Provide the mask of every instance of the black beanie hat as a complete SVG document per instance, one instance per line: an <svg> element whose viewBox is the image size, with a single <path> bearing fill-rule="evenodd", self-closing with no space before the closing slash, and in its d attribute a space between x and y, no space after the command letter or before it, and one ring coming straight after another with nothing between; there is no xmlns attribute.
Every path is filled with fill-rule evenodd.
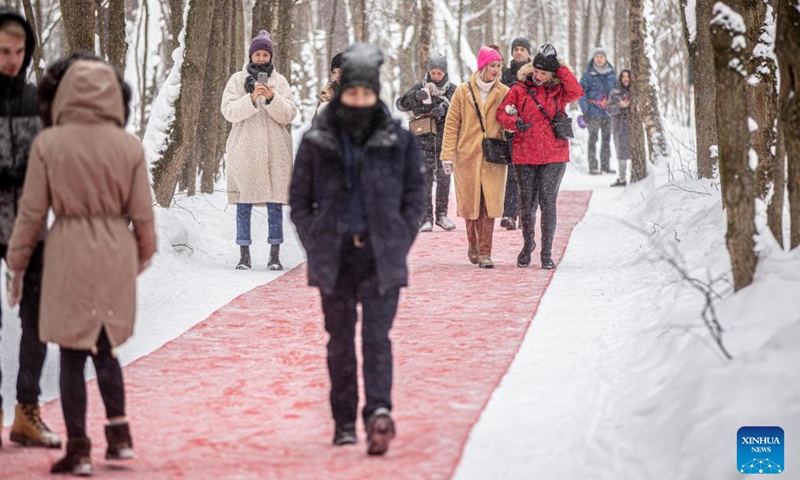
<svg viewBox="0 0 800 480"><path fill-rule="evenodd" d="M343 54L342 60L340 86L339 93L351 87L362 86L372 89L376 94L380 94L380 67L383 63L384 59L381 51L376 45L368 43L357 43L350 46Z"/></svg>
<svg viewBox="0 0 800 480"><path fill-rule="evenodd" d="M533 60L533 66L539 70L555 73L561 65L557 57L556 49L551 44L543 44L538 50L536 55Z"/></svg>
<svg viewBox="0 0 800 480"><path fill-rule="evenodd" d="M511 50L513 54L514 48L519 46L525 48L530 56L531 52L531 44L529 40L523 37L517 37L512 41L511 46Z"/></svg>
<svg viewBox="0 0 800 480"><path fill-rule="evenodd" d="M337 68L341 68L342 64L342 55L344 55L340 52L335 55L331 60L330 67L330 71L333 72L333 70Z"/></svg>

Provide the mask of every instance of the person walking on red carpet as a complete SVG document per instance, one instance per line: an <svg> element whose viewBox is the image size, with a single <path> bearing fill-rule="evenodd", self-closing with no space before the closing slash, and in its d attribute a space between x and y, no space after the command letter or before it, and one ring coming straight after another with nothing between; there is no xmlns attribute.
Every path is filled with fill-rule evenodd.
<svg viewBox="0 0 800 480"><path fill-rule="evenodd" d="M379 70L383 60L383 53L375 45L358 43L348 48L342 58L340 89L327 108L320 112L301 141L296 158L290 192L291 218L307 254L309 285L320 288L326 330L330 335L327 347L327 360L331 384L330 400L334 422L334 446L357 443L355 424L359 399L355 339L358 302L362 304L362 335L363 371L366 400L362 413L367 433L367 454L384 455L395 433L394 423L390 415L392 409L393 357L389 333L397 311L400 288L408 284L407 255L419 229L419 219L424 209L423 195L424 185L419 147L414 136L393 119L385 104L379 100L380 86Z"/></svg>
<svg viewBox="0 0 800 480"><path fill-rule="evenodd" d="M133 457L133 446L125 408L125 393L121 367L114 350L133 334L136 300L136 277L148 264L155 251L155 238L151 190L143 150L138 139L123 130L128 118L131 92L118 71L92 54L79 52L49 66L39 85L39 97L45 129L34 142L14 230L9 246L7 262L15 280L10 297L17 297L22 284L19 280L26 271L51 207L55 217L45 245L40 320L40 339L60 345L60 385L61 401L68 437L66 456L51 467L51 473L92 474L91 445L86 429L86 387L84 373L87 356L92 358L106 411L106 459L129 459Z"/></svg>

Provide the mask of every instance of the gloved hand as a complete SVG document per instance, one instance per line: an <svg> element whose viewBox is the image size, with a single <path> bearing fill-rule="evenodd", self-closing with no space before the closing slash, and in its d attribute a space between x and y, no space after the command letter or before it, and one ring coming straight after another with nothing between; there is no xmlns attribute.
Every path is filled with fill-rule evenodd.
<svg viewBox="0 0 800 480"><path fill-rule="evenodd" d="M423 90L416 90L414 94L415 98L420 101L421 101L425 100L429 98L429 94L427 91Z"/></svg>
<svg viewBox="0 0 800 480"><path fill-rule="evenodd" d="M532 124L526 123L520 118L518 118L515 123L515 130L518 132L524 132L530 128Z"/></svg>
<svg viewBox="0 0 800 480"><path fill-rule="evenodd" d="M512 104L510 104L505 107L505 113L508 115L513 116L517 116L518 112L516 106Z"/></svg>
<svg viewBox="0 0 800 480"><path fill-rule="evenodd" d="M452 161L442 160L442 162L443 172L447 175L451 175L454 170L454 165Z"/></svg>
<svg viewBox="0 0 800 480"><path fill-rule="evenodd" d="M445 116L447 112L446 113L446 108L442 105L439 106L431 110L431 114L436 118L440 118Z"/></svg>

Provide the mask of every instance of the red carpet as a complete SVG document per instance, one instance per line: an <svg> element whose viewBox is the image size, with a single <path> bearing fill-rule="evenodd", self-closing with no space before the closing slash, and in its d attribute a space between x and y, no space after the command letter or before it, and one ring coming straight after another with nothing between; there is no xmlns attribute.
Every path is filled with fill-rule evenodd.
<svg viewBox="0 0 800 480"><path fill-rule="evenodd" d="M326 335L323 328L318 291L305 286L305 265L272 282L245 293L172 342L124 368L136 460L111 464L104 460L103 407L94 381L90 382L88 420L97 478L190 479L445 479L451 477L472 428L515 355L553 274L540 269L536 252L528 269L517 268L514 261L521 245L521 232L495 229L494 270L481 270L467 262L464 223L459 219L457 231L420 234L411 254L411 286L404 291L392 335L395 357L394 414L399 433L386 457L366 457L364 426L358 424L359 444L335 449L330 444L333 428L328 401L328 382L325 359ZM0 479L50 478L49 467L63 452L20 448L9 443L7 428L0 457ZM559 201L559 222L553 255L558 264L573 228L586 211L591 192L562 192ZM58 401L43 407L43 416L61 436L65 434Z"/></svg>

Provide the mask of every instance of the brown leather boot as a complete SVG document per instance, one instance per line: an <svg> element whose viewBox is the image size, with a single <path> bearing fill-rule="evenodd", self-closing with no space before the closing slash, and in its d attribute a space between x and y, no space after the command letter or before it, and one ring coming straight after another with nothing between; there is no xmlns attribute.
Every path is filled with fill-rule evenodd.
<svg viewBox="0 0 800 480"><path fill-rule="evenodd" d="M125 423L105 426L105 433L108 445L106 453L106 459L115 460L126 460L134 458L134 453L132 447L132 440L129 425L126 421Z"/></svg>
<svg viewBox="0 0 800 480"><path fill-rule="evenodd" d="M76 437L68 439L65 457L54 464L51 468L51 473L65 473L80 476L90 476L93 472L93 467L91 461L91 441L87 438Z"/></svg>
<svg viewBox="0 0 800 480"><path fill-rule="evenodd" d="M61 443L60 438L49 429L45 423L41 419L39 406L35 404L16 404L15 417L10 433L10 440L23 446L33 447L61 448Z"/></svg>
<svg viewBox="0 0 800 480"><path fill-rule="evenodd" d="M468 256L470 263L475 264L479 263L478 247L477 243L470 243L468 249Z"/></svg>

